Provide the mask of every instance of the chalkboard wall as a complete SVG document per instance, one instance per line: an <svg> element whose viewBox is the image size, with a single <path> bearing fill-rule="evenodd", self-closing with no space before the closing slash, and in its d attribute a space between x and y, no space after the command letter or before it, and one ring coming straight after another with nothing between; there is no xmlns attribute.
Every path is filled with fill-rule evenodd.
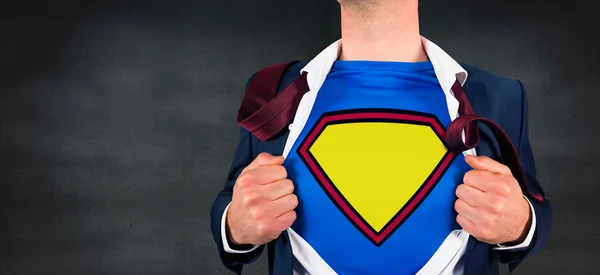
<svg viewBox="0 0 600 275"><path fill-rule="evenodd" d="M237 141L236 113L247 77L266 65L294 59L310 59L339 36L339 6L334 0L192 1L107 1L51 1L3 4L0 13L0 274L229 274L221 264L209 228L209 207L223 184ZM421 34L436 42L455 58L502 75L522 80L529 92L531 138L540 177L556 212L552 233L544 250L527 260L515 274L591 274L600 270L600 234L599 201L600 135L597 129L600 109L598 20L592 8L594 1L525 1L421 0ZM245 269L247 274L266 274L265 258Z"/></svg>

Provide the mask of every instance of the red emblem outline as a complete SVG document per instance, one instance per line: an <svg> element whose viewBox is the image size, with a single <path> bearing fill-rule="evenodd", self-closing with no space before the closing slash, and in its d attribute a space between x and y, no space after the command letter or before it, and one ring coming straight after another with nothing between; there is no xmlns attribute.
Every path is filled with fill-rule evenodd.
<svg viewBox="0 0 600 275"><path fill-rule="evenodd" d="M297 153L313 176L334 204L358 230L374 244L378 247L400 227L425 199L437 184L454 159L456 154L448 150L419 189L383 228L378 232L367 223L338 190L309 150L328 125L362 122L389 122L430 126L443 144L447 130L434 115L425 113L410 111L401 111L393 109L355 109L323 113L297 149Z"/></svg>

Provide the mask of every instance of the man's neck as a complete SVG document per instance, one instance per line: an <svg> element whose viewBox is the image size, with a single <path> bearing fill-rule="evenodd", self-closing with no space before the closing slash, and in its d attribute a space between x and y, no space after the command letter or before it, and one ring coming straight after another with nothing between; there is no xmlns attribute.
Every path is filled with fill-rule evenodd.
<svg viewBox="0 0 600 275"><path fill-rule="evenodd" d="M418 1L403 0L405 1L387 1L379 6L363 7L341 7L342 39L342 50L339 60L346 60L396 61L401 62L420 62L429 60L423 48L421 37L419 33L418 6Z"/></svg>

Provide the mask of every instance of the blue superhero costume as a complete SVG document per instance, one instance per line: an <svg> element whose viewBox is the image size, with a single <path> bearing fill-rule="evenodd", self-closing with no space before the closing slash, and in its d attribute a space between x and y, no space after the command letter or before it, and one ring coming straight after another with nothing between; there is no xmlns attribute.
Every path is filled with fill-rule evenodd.
<svg viewBox="0 0 600 275"><path fill-rule="evenodd" d="M458 116L447 128L445 141L448 148L457 155L476 147L477 153L499 160L508 166L519 183L524 194L530 199L539 222L532 245L523 251L504 251L492 250L489 245L470 237L463 257L464 273L472 275L498 272L498 263L508 263L511 271L525 258L541 248L546 239L552 218L552 209L535 177L535 167L528 136L527 117L527 98L522 84L518 81L502 78L466 64L460 64L469 74L467 81L457 79L451 91L458 102ZM236 179L242 169L247 165L261 152L288 156L302 131L313 106L315 90L309 97L302 97L314 83L320 91L323 75L317 70L301 71L305 64L293 61L266 67L255 74L248 83L237 119L240 129L240 141L224 188L217 197L211 209L211 228L222 261L231 270L240 275L243 266L256 260L267 246L269 250L269 274L292 274L294 258L310 261L301 264L311 265L311 258L302 258L304 252L311 257L316 256L309 250L292 251L299 236L285 231L274 241L243 254L228 252L224 237L223 218L224 210L231 201L232 190ZM322 157L323 145L319 137L314 144L310 143L296 160L310 162L311 155L329 171L332 167ZM371 232L354 216L347 214L364 234L382 247L392 240L382 238L389 231L383 230L377 225L372 228L375 233ZM325 117L316 124L324 128L324 137L330 138L329 127L344 122L358 122L357 116L344 117L335 115ZM324 175L333 174L334 187L341 183L340 193L348 195L353 206L358 201L345 189L347 182L339 180L337 173L328 173ZM314 178L330 194L335 194L335 190L317 170ZM419 120L405 114L392 116L388 114L386 119L401 122L405 119L412 119L418 124ZM351 213L340 198L330 195L345 213ZM372 112L362 116L372 120L377 116L385 117L382 113ZM368 225L375 225L369 212L364 215ZM436 59L436 47L430 43L430 50ZM404 264L399 257L394 257L396 265ZM420 123L434 125L430 120L422 119ZM293 118L294 126L290 131L286 130ZM363 213L365 208L358 205L357 212ZM353 255L361 251L352 246ZM346 170L354 175L361 175L350 169ZM311 172L320 167L313 164ZM300 244L297 248L302 249L307 244ZM383 188L379 194L389 193ZM310 198L303 198L303 202L310 202ZM306 104L297 105L306 98ZM344 152L338 148L332 153ZM347 261L360 261L354 257ZM366 134L360 138L370 138ZM421 155L431 155L423 151ZM290 162L287 167L296 165ZM338 158L341 164L344 158ZM447 86L449 79L444 79ZM298 144L295 149L298 153Z"/></svg>
<svg viewBox="0 0 600 275"><path fill-rule="evenodd" d="M456 188L469 168L462 154L452 154L444 148L443 139L450 120L444 93L440 86L430 62L411 63L359 61L336 61L319 92L306 124L284 163L290 179L296 184L296 192L300 201L297 211L297 220L292 226L338 274L414 274L428 261L452 230L458 229L453 208Z"/></svg>

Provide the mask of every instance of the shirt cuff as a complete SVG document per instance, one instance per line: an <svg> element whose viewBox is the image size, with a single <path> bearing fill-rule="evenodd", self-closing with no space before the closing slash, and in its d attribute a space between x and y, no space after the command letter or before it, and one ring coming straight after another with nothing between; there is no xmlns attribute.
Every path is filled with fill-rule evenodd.
<svg viewBox="0 0 600 275"><path fill-rule="evenodd" d="M533 206L529 200L525 195L524 197L527 201L530 207L532 215L532 220L530 228L528 233L524 241L520 244L513 246L505 246L498 244L497 247L494 247L495 250L499 250L503 251L508 250L514 250L526 248L530 245L534 235L536 228L536 219L535 210Z"/></svg>
<svg viewBox="0 0 600 275"><path fill-rule="evenodd" d="M260 246L254 245L251 249L247 250L236 250L231 248L228 241L226 229L226 217L230 204L228 204L224 211L221 222L221 234L224 251L231 254L242 254L251 252L258 248Z"/></svg>

